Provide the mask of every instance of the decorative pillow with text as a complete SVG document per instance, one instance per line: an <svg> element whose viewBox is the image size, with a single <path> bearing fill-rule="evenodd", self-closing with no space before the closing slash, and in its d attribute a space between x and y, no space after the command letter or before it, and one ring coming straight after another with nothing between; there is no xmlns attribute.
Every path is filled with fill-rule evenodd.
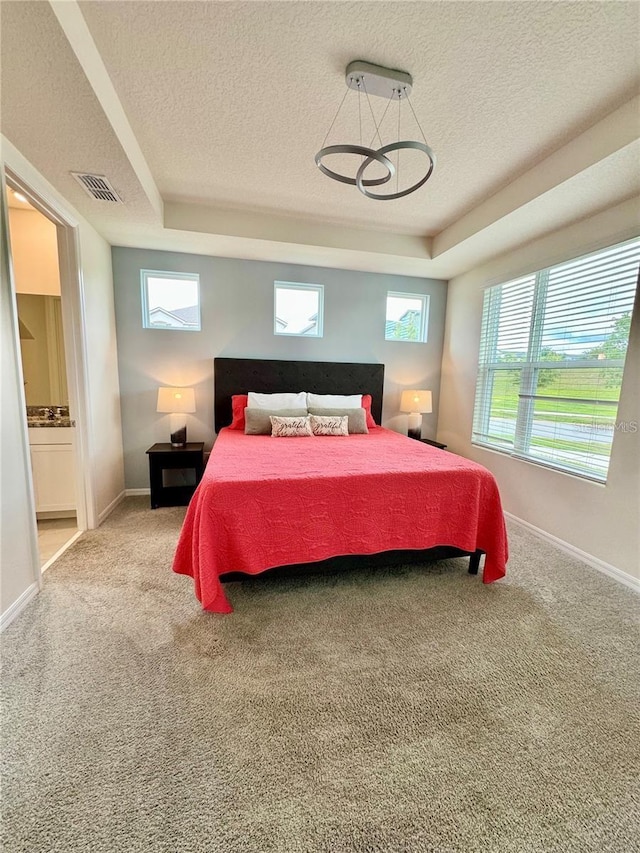
<svg viewBox="0 0 640 853"><path fill-rule="evenodd" d="M348 425L348 416L345 415L341 416L334 415L326 416L310 415L311 428L314 436L349 436Z"/></svg>
<svg viewBox="0 0 640 853"><path fill-rule="evenodd" d="M289 417L275 416L271 415L270 419L272 427L272 437L292 437L313 436L309 416L301 417Z"/></svg>
<svg viewBox="0 0 640 853"><path fill-rule="evenodd" d="M348 420L348 430L349 434L365 434L369 432L366 423L366 413L364 408L351 409L329 408L312 408L308 410L310 415L326 417L329 416L338 416L340 417L347 416Z"/></svg>

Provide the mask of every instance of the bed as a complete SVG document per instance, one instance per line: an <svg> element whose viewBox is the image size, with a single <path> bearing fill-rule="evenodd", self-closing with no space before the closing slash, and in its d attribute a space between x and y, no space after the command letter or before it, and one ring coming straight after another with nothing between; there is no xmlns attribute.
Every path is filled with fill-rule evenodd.
<svg viewBox="0 0 640 853"><path fill-rule="evenodd" d="M365 434L287 438L248 434L228 428L232 419L232 396L253 392L272 393L303 390L318 394L370 394L372 418L381 423L384 365L215 358L214 363L216 440L202 479L188 507L174 558L173 571L193 577L196 596L206 611L225 613L232 611L221 581L232 574L255 575L275 567L305 564L319 565L345 555L373 555L383 553L404 553L426 557L444 547L452 554L470 556L470 572L477 573L481 554L485 554L482 580L487 584L504 577L507 558L507 540L499 493L492 473L476 463L378 426Z"/></svg>

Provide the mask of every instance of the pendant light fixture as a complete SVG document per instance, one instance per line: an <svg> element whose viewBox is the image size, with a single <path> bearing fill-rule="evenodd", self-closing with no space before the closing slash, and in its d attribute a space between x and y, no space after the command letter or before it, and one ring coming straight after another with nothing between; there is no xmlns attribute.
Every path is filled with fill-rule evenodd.
<svg viewBox="0 0 640 853"><path fill-rule="evenodd" d="M315 156L315 163L323 174L339 182L355 186L368 198L382 200L399 199L417 190L427 182L435 167L435 155L427 142L410 100L413 82L410 74L358 60L347 65L345 76L347 90L326 135L322 147ZM335 124L350 91L357 92L360 138L358 143L343 143L326 146L327 140ZM399 183L401 152L407 150L417 151L426 155L425 173L405 189L400 189ZM331 155L355 155L362 158L355 174L344 174L328 167L326 161ZM400 139L401 117L401 108L405 101L408 105L423 141ZM390 106L393 101L397 102L397 138L395 142L382 143L381 129ZM374 126L373 138L367 146L362 139L362 117L364 100ZM384 97L388 102L379 123L375 118L370 96ZM387 184L395 175L396 181L395 192L378 192L371 189ZM371 177L371 168L375 163L380 164L387 172L380 177ZM390 156L397 151L395 164ZM372 147L377 140L379 147Z"/></svg>

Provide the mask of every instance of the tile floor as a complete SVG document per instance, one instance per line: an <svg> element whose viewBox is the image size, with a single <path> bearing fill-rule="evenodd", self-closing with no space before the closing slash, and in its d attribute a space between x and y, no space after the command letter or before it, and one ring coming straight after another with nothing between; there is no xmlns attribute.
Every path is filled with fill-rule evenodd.
<svg viewBox="0 0 640 853"><path fill-rule="evenodd" d="M77 531L77 525L76 516L69 518L38 520L37 524L38 530L38 541L40 556L40 566L44 565Z"/></svg>

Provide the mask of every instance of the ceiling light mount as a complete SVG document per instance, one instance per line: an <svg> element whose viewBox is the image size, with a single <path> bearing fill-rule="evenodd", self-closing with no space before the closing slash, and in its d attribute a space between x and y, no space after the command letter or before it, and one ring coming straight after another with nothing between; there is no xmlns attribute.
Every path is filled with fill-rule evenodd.
<svg viewBox="0 0 640 853"><path fill-rule="evenodd" d="M347 90L325 137L322 147L315 156L315 163L323 174L341 183L356 186L366 197L379 200L390 200L402 198L423 186L432 174L436 163L435 154L428 144L409 98L413 87L413 79L409 73L380 66L357 59L348 65L345 72ZM325 144L339 116L350 90L358 92L359 143ZM410 186L400 189L399 180L401 160L400 153L407 150L420 152L428 157L428 165L425 172L416 180L413 174ZM332 155L355 155L360 157L360 164L354 176L327 167L323 160ZM414 121L422 136L423 142L401 139L401 107L403 100L408 103ZM383 145L381 129L392 101L397 101L397 141ZM373 127L373 135L368 146L363 140L363 96L366 100L365 119L369 114ZM384 98L388 101L380 120L376 119L370 100L371 95ZM396 176L395 192L374 193L368 188L384 185ZM365 178L365 172L376 162L387 171L381 177ZM395 165L388 155L397 151ZM378 149L371 147L377 138L379 145Z"/></svg>
<svg viewBox="0 0 640 853"><path fill-rule="evenodd" d="M367 94L392 99L398 99L398 92L404 92L407 97L412 94L413 80L410 74L404 71L394 70L360 60L355 60L348 64L345 73L345 82L348 87L357 91L359 88L358 81L365 79Z"/></svg>

